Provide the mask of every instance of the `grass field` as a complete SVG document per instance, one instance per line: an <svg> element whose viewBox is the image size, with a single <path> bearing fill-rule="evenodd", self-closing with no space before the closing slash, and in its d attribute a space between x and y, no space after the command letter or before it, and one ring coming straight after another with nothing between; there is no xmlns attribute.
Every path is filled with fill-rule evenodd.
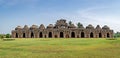
<svg viewBox="0 0 120 58"><path fill-rule="evenodd" d="M98 39L76 39L70 38L72 39L18 39L11 41L6 41L0 40L0 58L120 58L120 39L114 40Z"/></svg>

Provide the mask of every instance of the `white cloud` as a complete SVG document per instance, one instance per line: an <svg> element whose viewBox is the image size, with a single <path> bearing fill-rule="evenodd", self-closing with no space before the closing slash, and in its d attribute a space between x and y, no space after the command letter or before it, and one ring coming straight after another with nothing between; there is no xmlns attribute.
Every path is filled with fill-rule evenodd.
<svg viewBox="0 0 120 58"><path fill-rule="evenodd" d="M118 25L120 25L119 20L120 22L120 17L119 16L120 14L118 14L117 15L118 10L117 12L118 8L114 8L116 9L114 11L111 6L111 8L106 7L108 8L103 7L101 8L94 8L86 9L82 11L78 12L78 14L82 17L89 19L85 21L89 22L87 23L91 23L95 25L97 24L106 25L107 25L113 29L116 31L114 32L119 31L120 31L120 29L117 28L120 28L120 26ZM111 9L112 9L112 10L111 11ZM120 10L120 9L119 8L119 10ZM114 13L115 12L117 13Z"/></svg>
<svg viewBox="0 0 120 58"><path fill-rule="evenodd" d="M106 7L107 8L103 7L97 7L95 8L85 9L78 11L71 13L73 12L69 13L64 13L66 12L62 13L58 13L60 12L54 13L53 12L51 16L51 13L47 13L43 15L49 18L50 16L52 20L53 19L57 19L64 18L68 20L68 21L72 20L75 24L78 22L84 23L83 24L84 26L88 26L86 25L91 24L96 27L96 25L99 25L97 24L101 25L102 28L104 25L107 25L116 32L116 31L120 31L119 27L120 28L119 24L120 25L119 21L120 23L120 21L119 17L120 19L119 14L117 14L118 11L116 11L116 8L114 11L112 8ZM116 13L114 13L115 11ZM117 9L118 10L118 7Z"/></svg>

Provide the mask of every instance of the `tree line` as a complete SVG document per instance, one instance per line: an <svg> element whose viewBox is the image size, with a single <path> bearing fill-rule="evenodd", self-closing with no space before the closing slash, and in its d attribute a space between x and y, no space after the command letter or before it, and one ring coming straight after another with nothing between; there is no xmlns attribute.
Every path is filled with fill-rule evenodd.
<svg viewBox="0 0 120 58"><path fill-rule="evenodd" d="M0 37L1 39L6 38L11 38L11 34L0 34Z"/></svg>
<svg viewBox="0 0 120 58"><path fill-rule="evenodd" d="M115 34L114 32L114 38L119 38L120 36L120 32L116 32Z"/></svg>

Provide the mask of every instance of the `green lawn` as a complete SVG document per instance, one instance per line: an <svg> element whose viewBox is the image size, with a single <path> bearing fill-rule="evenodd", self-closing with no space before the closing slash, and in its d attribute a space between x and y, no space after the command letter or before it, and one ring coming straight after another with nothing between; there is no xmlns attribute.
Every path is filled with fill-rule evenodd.
<svg viewBox="0 0 120 58"><path fill-rule="evenodd" d="M0 58L120 58L120 39L114 40L98 39L88 39L90 38L84 39L73 39L75 38L67 39L60 39L56 38L58 39L18 39L11 41L4 41L0 40Z"/></svg>

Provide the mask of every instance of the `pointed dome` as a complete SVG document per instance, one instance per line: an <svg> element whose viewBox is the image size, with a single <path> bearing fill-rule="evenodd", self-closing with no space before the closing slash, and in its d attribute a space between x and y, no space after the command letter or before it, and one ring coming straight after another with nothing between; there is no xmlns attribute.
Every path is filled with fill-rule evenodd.
<svg viewBox="0 0 120 58"><path fill-rule="evenodd" d="M97 24L96 29L101 29L100 25L98 25Z"/></svg>
<svg viewBox="0 0 120 58"><path fill-rule="evenodd" d="M94 27L90 24L85 28L88 29L94 29Z"/></svg>
<svg viewBox="0 0 120 58"><path fill-rule="evenodd" d="M111 29L106 25L101 28L103 29Z"/></svg>
<svg viewBox="0 0 120 58"><path fill-rule="evenodd" d="M23 28L20 26L18 26L14 29L16 30L20 29L19 30Z"/></svg>
<svg viewBox="0 0 120 58"><path fill-rule="evenodd" d="M49 28L53 28L54 27L53 24L50 24L46 27Z"/></svg>
<svg viewBox="0 0 120 58"><path fill-rule="evenodd" d="M42 23L39 28L40 29L45 29L44 25Z"/></svg>
<svg viewBox="0 0 120 58"><path fill-rule="evenodd" d="M29 28L32 29L37 29L39 27L37 25L33 25Z"/></svg>
<svg viewBox="0 0 120 58"><path fill-rule="evenodd" d="M26 24L23 29L29 29L29 28Z"/></svg>

